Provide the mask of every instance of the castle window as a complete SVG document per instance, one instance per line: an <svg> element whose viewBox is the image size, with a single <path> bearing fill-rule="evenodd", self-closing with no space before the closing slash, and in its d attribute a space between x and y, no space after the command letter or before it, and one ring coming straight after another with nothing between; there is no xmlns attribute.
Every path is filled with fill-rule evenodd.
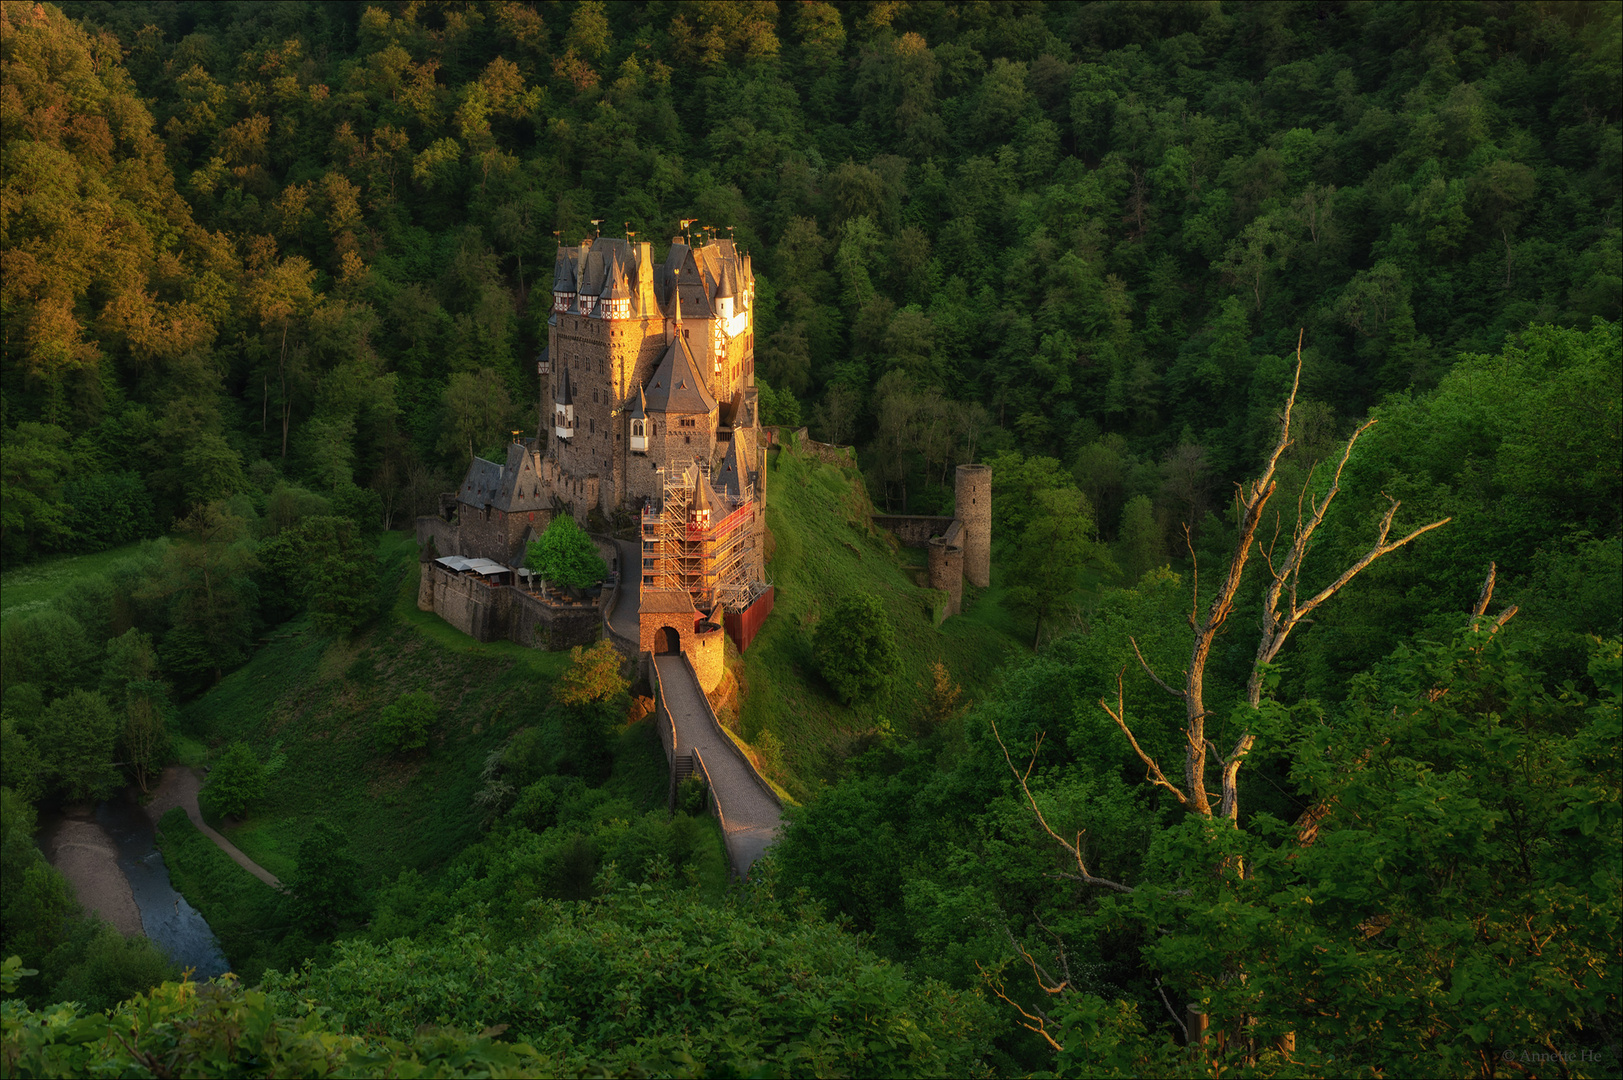
<svg viewBox="0 0 1623 1080"><path fill-rule="evenodd" d="M684 435L684 440L686 444L691 445L691 436Z"/></svg>

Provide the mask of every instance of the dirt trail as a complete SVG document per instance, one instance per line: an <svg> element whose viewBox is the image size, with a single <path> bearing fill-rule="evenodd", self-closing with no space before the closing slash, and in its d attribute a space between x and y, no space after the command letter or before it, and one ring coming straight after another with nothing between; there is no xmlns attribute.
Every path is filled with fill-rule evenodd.
<svg viewBox="0 0 1623 1080"><path fill-rule="evenodd" d="M150 803L144 808L155 826L170 809L181 807L197 829L243 868L274 888L282 888L280 880L250 859L215 830L205 823L200 811L197 798L202 783L201 770L179 766L169 766L164 771L159 785Z"/></svg>

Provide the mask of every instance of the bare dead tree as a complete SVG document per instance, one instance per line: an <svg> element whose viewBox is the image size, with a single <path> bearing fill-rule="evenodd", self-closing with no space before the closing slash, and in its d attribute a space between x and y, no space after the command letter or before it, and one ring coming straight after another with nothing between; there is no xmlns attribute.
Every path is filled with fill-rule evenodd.
<svg viewBox="0 0 1623 1080"><path fill-rule="evenodd" d="M1211 647L1233 609L1267 502L1277 489L1277 465L1291 442L1291 422L1300 383L1302 338L1299 334L1293 385L1281 416L1279 434L1259 478L1239 486L1236 496L1239 524L1235 550L1203 617L1198 608L1198 563L1194 575L1195 592L1188 621L1195 634L1182 688L1173 687L1154 673L1139 652L1139 661L1157 684L1186 704L1186 756L1182 790L1168 782L1131 734L1119 703L1114 712L1103 698L1100 703L1123 730L1159 785L1177 791L1181 802L1202 816L1235 821L1238 814L1238 773L1255 741L1254 731L1242 730L1228 755L1222 755L1206 736L1205 671ZM1352 434L1334 471L1330 487L1320 499L1307 496L1312 474L1304 487L1289 547L1275 560L1278 536L1263 553L1270 579L1265 591L1261 632L1257 653L1247 684L1247 703L1254 709L1260 705L1263 675L1298 626L1373 562L1452 520L1445 518L1420 527L1395 541L1388 539L1400 501L1391 498L1371 548L1328 585L1303 600L1300 595L1300 573L1314 535L1340 491L1341 476L1360 437L1377 423L1370 419ZM1220 764L1218 802L1215 810L1207 786L1208 754Z"/></svg>

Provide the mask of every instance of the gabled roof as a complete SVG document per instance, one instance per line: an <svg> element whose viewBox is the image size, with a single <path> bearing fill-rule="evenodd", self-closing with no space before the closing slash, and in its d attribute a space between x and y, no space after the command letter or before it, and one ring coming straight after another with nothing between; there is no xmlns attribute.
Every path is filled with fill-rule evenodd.
<svg viewBox="0 0 1623 1080"><path fill-rule="evenodd" d="M640 385L637 389L637 393L628 415L629 419L644 419L647 415L647 409L645 396L643 388Z"/></svg>
<svg viewBox="0 0 1623 1080"><path fill-rule="evenodd" d="M639 614L683 614L691 616L698 615L688 591L677 589L643 588L640 593Z"/></svg>
<svg viewBox="0 0 1623 1080"><path fill-rule="evenodd" d="M678 334L670 345L646 388L646 404L651 413L707 414L717 409L717 403L697 374L697 367L685 339Z"/></svg>
<svg viewBox="0 0 1623 1080"><path fill-rule="evenodd" d="M479 458L474 459L457 494L460 503L478 508L488 505L505 513L538 511L550 508L550 496L535 469L530 451L523 443L509 443L506 465Z"/></svg>
<svg viewBox="0 0 1623 1080"><path fill-rule="evenodd" d="M567 366L560 368L559 375L554 387L554 400L557 405L573 405L572 384Z"/></svg>

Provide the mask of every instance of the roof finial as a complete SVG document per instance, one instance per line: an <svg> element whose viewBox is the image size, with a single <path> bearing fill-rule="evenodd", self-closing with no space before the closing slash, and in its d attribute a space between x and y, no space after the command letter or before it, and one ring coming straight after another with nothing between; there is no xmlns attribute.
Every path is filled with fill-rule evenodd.
<svg viewBox="0 0 1623 1080"><path fill-rule="evenodd" d="M672 270L674 280L673 289L673 297L674 311L673 320L676 330L681 330L680 289L680 266Z"/></svg>

